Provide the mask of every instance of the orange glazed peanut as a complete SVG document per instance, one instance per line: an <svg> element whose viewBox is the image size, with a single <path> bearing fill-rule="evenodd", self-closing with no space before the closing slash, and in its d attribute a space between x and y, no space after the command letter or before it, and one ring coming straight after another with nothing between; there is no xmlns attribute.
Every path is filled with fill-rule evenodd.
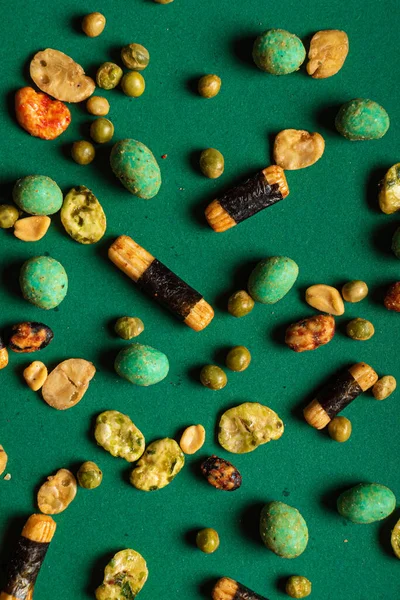
<svg viewBox="0 0 400 600"><path fill-rule="evenodd" d="M327 344L333 338L335 331L335 321L333 317L329 315L317 315L310 318L299 321L289 326L286 331L285 342L290 348L296 352L301 352L315 349L322 345Z"/></svg>

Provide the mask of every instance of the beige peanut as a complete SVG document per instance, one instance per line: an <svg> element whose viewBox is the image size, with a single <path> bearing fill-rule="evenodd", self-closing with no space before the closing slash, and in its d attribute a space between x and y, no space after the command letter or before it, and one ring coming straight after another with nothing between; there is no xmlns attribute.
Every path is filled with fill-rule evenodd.
<svg viewBox="0 0 400 600"><path fill-rule="evenodd" d="M205 428L201 425L192 425L185 429L180 440L180 445L181 449L184 453L189 455L193 454L199 450L203 445L205 441Z"/></svg>
<svg viewBox="0 0 400 600"><path fill-rule="evenodd" d="M31 216L16 221L14 225L14 235L20 240L28 242L34 242L43 238L47 231L51 223L51 219L47 216Z"/></svg>
<svg viewBox="0 0 400 600"><path fill-rule="evenodd" d="M33 361L23 372L23 376L26 382L30 389L34 391L38 391L42 387L46 380L48 375L48 371L46 365L40 361Z"/></svg>
<svg viewBox="0 0 400 600"><path fill-rule="evenodd" d="M319 311L338 316L344 314L344 304L339 292L336 288L323 284L318 284L311 286L306 290L305 299L308 304Z"/></svg>

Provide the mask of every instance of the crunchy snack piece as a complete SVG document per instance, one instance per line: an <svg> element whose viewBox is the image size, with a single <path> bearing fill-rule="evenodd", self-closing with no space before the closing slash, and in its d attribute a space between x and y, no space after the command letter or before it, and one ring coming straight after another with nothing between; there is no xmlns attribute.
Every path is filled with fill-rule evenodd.
<svg viewBox="0 0 400 600"><path fill-rule="evenodd" d="M375 399L379 400L383 400L387 398L396 390L397 384L395 377L388 375L384 376L377 381L372 388L372 393Z"/></svg>
<svg viewBox="0 0 400 600"><path fill-rule="evenodd" d="M33 216L16 220L14 227L14 236L23 241L30 242L38 241L44 237L51 223L51 219L47 216Z"/></svg>
<svg viewBox="0 0 400 600"><path fill-rule="evenodd" d="M289 326L286 331L285 342L290 348L296 352L301 352L313 350L331 341L335 333L335 319L330 315L316 315L316 316L301 320Z"/></svg>
<svg viewBox="0 0 400 600"><path fill-rule="evenodd" d="M400 518L396 523L392 531L391 538L391 543L395 556L400 559Z"/></svg>
<svg viewBox="0 0 400 600"><path fill-rule="evenodd" d="M204 444L206 435L205 430L203 426L199 424L200 425L193 425L186 428L181 437L179 444L181 449L184 453L189 455L193 454L199 450Z"/></svg>
<svg viewBox="0 0 400 600"><path fill-rule="evenodd" d="M80 467L77 474L77 479L80 486L86 489L94 489L100 486L103 477L101 469L97 465L97 464L91 461L85 461Z"/></svg>
<svg viewBox="0 0 400 600"><path fill-rule="evenodd" d="M69 359L60 363L48 376L42 388L42 396L46 403L58 410L65 410L74 406L81 400L88 388L90 381L94 377L96 370L92 363L83 359Z"/></svg>
<svg viewBox="0 0 400 600"><path fill-rule="evenodd" d="M8 460L8 456L4 449L2 445L0 443L0 475L5 471L7 464Z"/></svg>
<svg viewBox="0 0 400 600"><path fill-rule="evenodd" d="M214 455L212 455L203 462L200 469L210 485L220 490L229 491L233 491L239 488L242 483L242 478L238 470L229 462Z"/></svg>
<svg viewBox="0 0 400 600"><path fill-rule="evenodd" d="M379 205L382 212L386 214L392 214L400 210L400 163L395 163L386 173L383 180L379 183Z"/></svg>
<svg viewBox="0 0 400 600"><path fill-rule="evenodd" d="M98 444L114 456L123 458L129 462L133 462L139 459L143 453L145 448L145 440L143 435L140 430L136 427L129 417L117 411L110 410L102 413L97 417L95 431L95 438Z"/></svg>
<svg viewBox="0 0 400 600"><path fill-rule="evenodd" d="M133 470L130 477L131 484L138 489L145 491L154 491L162 488L170 484L183 467L185 462L184 455L176 441L168 438L153 441L150 445L149 445Z"/></svg>
<svg viewBox="0 0 400 600"><path fill-rule="evenodd" d="M54 336L53 332L49 327L42 323L34 322L26 322L17 324L12 327L12 333L9 344L11 350L18 353L31 353L45 348L52 340Z"/></svg>
<svg viewBox="0 0 400 600"><path fill-rule="evenodd" d="M349 48L349 42L347 34L343 31L337 30L324 30L316 33L311 40L308 56L307 70L308 74L317 79L327 78L336 74L342 67L348 54Z"/></svg>
<svg viewBox="0 0 400 600"><path fill-rule="evenodd" d="M16 118L21 127L33 136L48 140L54 139L61 135L67 128L71 121L71 117L69 109L60 101L53 100L45 94L37 93L32 87L25 87L17 91L15 98L15 102Z"/></svg>
<svg viewBox="0 0 400 600"><path fill-rule="evenodd" d="M0 335L0 370L4 368L8 365L9 358L7 349Z"/></svg>
<svg viewBox="0 0 400 600"><path fill-rule="evenodd" d="M34 391L38 391L42 387L46 380L48 375L48 371L46 366L42 362L38 361L33 361L23 372L23 376L26 382L30 389Z"/></svg>
<svg viewBox="0 0 400 600"><path fill-rule="evenodd" d="M91 191L86 186L78 186L71 189L65 197L61 211L61 221L67 233L76 241L83 244L90 244L95 243L103 237L106 229L106 216L100 203Z"/></svg>
<svg viewBox="0 0 400 600"><path fill-rule="evenodd" d="M362 301L368 294L368 287L366 283L360 280L353 280L346 283L342 288L342 294L343 298L346 302L355 303Z"/></svg>
<svg viewBox="0 0 400 600"><path fill-rule="evenodd" d="M96 37L100 35L103 31L105 27L106 23L106 19L104 15L98 12L95 12L85 15L82 21L82 29L85 34L89 37Z"/></svg>
<svg viewBox="0 0 400 600"><path fill-rule="evenodd" d="M332 439L340 443L346 442L350 438L352 431L352 425L349 419L342 416L338 416L333 418L328 425L328 432L331 438Z"/></svg>
<svg viewBox="0 0 400 600"><path fill-rule="evenodd" d="M307 524L300 512L296 508L279 501L273 501L266 504L261 511L260 520L260 536L266 547L279 556L289 559L296 558L304 552L307 546L309 537Z"/></svg>
<svg viewBox="0 0 400 600"><path fill-rule="evenodd" d="M279 132L275 139L273 152L276 164L286 170L295 170L304 168L312 165L322 157L325 147L325 142L323 137L317 132L311 133L303 130L289 129Z"/></svg>
<svg viewBox="0 0 400 600"><path fill-rule="evenodd" d="M40 89L58 100L74 103L83 101L93 94L95 87L95 83L90 77L86 76L82 67L71 58L65 54L55 49L47 49L37 53L32 60L30 64L30 74L34 82Z"/></svg>
<svg viewBox="0 0 400 600"><path fill-rule="evenodd" d="M223 577L217 581L212 591L212 600L269 600L265 597L260 595L238 582L228 577Z"/></svg>
<svg viewBox="0 0 400 600"><path fill-rule="evenodd" d="M314 308L323 312L338 316L344 314L344 304L339 292L336 288L323 284L318 284L308 287L305 294L305 299L307 303Z"/></svg>
<svg viewBox="0 0 400 600"><path fill-rule="evenodd" d="M134 600L146 582L148 575L148 571L146 562L142 556L137 552L131 549L127 549L116 553L105 569L103 583L95 590L96 600Z"/></svg>
<svg viewBox="0 0 400 600"><path fill-rule="evenodd" d="M77 490L77 483L73 474L68 469L61 469L53 476L49 476L46 481L39 490L37 497L38 506L41 511L46 514L58 514L64 511L75 498Z"/></svg>
<svg viewBox="0 0 400 600"><path fill-rule="evenodd" d="M392 284L389 288L384 299L384 304L387 309L397 312L400 312L400 281Z"/></svg>

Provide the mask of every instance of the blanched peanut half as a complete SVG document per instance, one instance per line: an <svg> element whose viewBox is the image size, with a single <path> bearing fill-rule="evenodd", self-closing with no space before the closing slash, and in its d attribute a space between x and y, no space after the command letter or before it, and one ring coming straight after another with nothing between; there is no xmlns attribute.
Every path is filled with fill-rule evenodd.
<svg viewBox="0 0 400 600"><path fill-rule="evenodd" d="M47 216L33 216L17 220L14 225L14 235L20 240L28 242L34 242L43 238L47 231L51 223L51 219Z"/></svg>
<svg viewBox="0 0 400 600"><path fill-rule="evenodd" d="M323 137L318 133L310 133L303 130L287 129L280 132L275 138L273 154L275 163L279 166L286 170L296 170L310 166L319 160L324 153L325 145Z"/></svg>
<svg viewBox="0 0 400 600"><path fill-rule="evenodd" d="M347 34L343 31L337 30L324 30L316 33L313 37L310 44L310 48L308 56L309 60L307 64L307 72L314 78L327 78L336 74L343 66L349 50L349 43Z"/></svg>
<svg viewBox="0 0 400 600"><path fill-rule="evenodd" d="M46 482L40 488L37 496L38 506L41 511L45 514L57 514L63 512L75 498L77 490L77 483L73 474L68 469L61 469L53 476L48 477Z"/></svg>
<svg viewBox="0 0 400 600"><path fill-rule="evenodd" d="M334 315L342 315L345 310L343 301L338 290L334 287L322 284L317 284L310 287L306 290L305 297L306 302L311 306L322 312Z"/></svg>
<svg viewBox="0 0 400 600"><path fill-rule="evenodd" d="M34 391L38 391L42 387L46 380L48 375L48 371L46 366L40 361L33 361L23 372L23 376L26 382L30 389Z"/></svg>
<svg viewBox="0 0 400 600"><path fill-rule="evenodd" d="M7 465L8 457L8 456L4 449L2 445L0 443L0 476L5 470Z"/></svg>
<svg viewBox="0 0 400 600"><path fill-rule="evenodd" d="M189 455L193 454L199 450L203 445L205 441L205 430L202 425L198 424L199 425L193 425L186 428L181 437L180 441L180 445L181 449L184 453Z"/></svg>

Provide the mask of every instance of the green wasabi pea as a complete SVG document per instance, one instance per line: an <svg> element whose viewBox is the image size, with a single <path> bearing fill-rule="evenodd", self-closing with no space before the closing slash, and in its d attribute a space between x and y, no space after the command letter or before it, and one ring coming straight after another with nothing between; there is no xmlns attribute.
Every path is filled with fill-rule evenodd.
<svg viewBox="0 0 400 600"><path fill-rule="evenodd" d="M251 452L259 446L272 440L276 440L280 438L284 431L284 427L283 423L276 413L267 407L257 403L247 402L228 410L221 417L218 428L218 440L221 446L227 451L238 454Z"/></svg>
<svg viewBox="0 0 400 600"><path fill-rule="evenodd" d="M134 600L143 587L148 577L148 570L146 562L141 554L131 549L127 549L117 552L105 568L103 583L96 589L95 594L96 600Z"/></svg>
<svg viewBox="0 0 400 600"><path fill-rule="evenodd" d="M130 478L131 484L138 489L144 491L154 491L162 488L168 485L182 469L185 461L183 453L176 441L172 439L167 438L153 441L146 449L143 455L132 472Z"/></svg>
<svg viewBox="0 0 400 600"><path fill-rule="evenodd" d="M61 211L61 221L66 231L71 238L82 244L90 244L95 243L103 237L106 229L106 217L102 207L97 199L91 191L86 186L78 186L71 189L65 197Z"/></svg>
<svg viewBox="0 0 400 600"><path fill-rule="evenodd" d="M297 36L285 30L279 29L270 29L257 38L254 44L253 51L253 59L258 68L269 73L276 75L286 75L298 70L305 59L306 53L303 43Z"/></svg>
<svg viewBox="0 0 400 600"><path fill-rule="evenodd" d="M299 269L297 264L290 258L282 256L274 256L260 261L252 272L248 282L248 291L254 300L264 304L272 304L277 302L283 298L290 290L294 284L298 276Z"/></svg>
<svg viewBox="0 0 400 600"><path fill-rule="evenodd" d="M115 370L120 376L137 385L142 386L147 386L155 384L161 381L167 376L169 369L169 362L167 357L164 353L149 346L135 343L120 351L115 360Z"/></svg>
<svg viewBox="0 0 400 600"><path fill-rule="evenodd" d="M118 142L113 146L110 157L110 161L111 167L114 173L124 186L133 194L140 198L146 199L150 199L157 195L161 185L161 173L157 162L151 151L142 143L132 139L126 139Z"/></svg>
<svg viewBox="0 0 400 600"><path fill-rule="evenodd" d="M13 199L17 206L27 213L33 215L50 215L55 213L60 210L63 200L62 192L56 183L50 178L46 176L35 175L31 175L18 180L13 189Z"/></svg>
<svg viewBox="0 0 400 600"><path fill-rule="evenodd" d="M400 163L397 163L390 168L386 173L384 179L380 182L379 189L379 206L383 213L388 214L392 214L400 210Z"/></svg>
<svg viewBox="0 0 400 600"><path fill-rule="evenodd" d="M19 280L22 293L25 299L40 308L48 310L57 307L63 300L67 294L68 286L68 278L64 268L58 261L50 257L42 256L32 258L25 262L21 269Z"/></svg>
<svg viewBox="0 0 400 600"><path fill-rule="evenodd" d="M4 229L8 229L13 227L15 223L19 218L20 214L18 210L15 206L9 205L3 204L5 205L0 205L0 228Z"/></svg>
<svg viewBox="0 0 400 600"><path fill-rule="evenodd" d="M304 519L298 510L284 503L278 501L274 501L265 505L261 511L260 524L260 534L265 546L278 555L285 558L294 558L302 554L306 548L308 541L308 529Z"/></svg>
<svg viewBox="0 0 400 600"><path fill-rule="evenodd" d="M103 477L101 469L92 461L85 461L80 467L77 474L77 479L80 486L86 489L94 489L100 486Z"/></svg>
<svg viewBox="0 0 400 600"><path fill-rule="evenodd" d="M97 417L94 435L98 445L101 446L113 456L123 458L129 462L133 462L139 459L143 453L145 448L145 439L142 433L134 424L128 416L114 410L110 410L102 413Z"/></svg>
<svg viewBox="0 0 400 600"><path fill-rule="evenodd" d="M358 98L345 103L340 109L336 117L335 124L337 131L342 135L351 141L362 140L370 140L379 139L383 137L389 129L390 123L389 117L384 108L374 101L367 99Z"/></svg>
<svg viewBox="0 0 400 600"><path fill-rule="evenodd" d="M337 501L337 508L340 515L354 523L361 524L367 524L382 520L389 516L395 510L396 504L396 499L393 493L390 489L383 485L374 483L370 484L365 483L361 483L341 493Z"/></svg>

